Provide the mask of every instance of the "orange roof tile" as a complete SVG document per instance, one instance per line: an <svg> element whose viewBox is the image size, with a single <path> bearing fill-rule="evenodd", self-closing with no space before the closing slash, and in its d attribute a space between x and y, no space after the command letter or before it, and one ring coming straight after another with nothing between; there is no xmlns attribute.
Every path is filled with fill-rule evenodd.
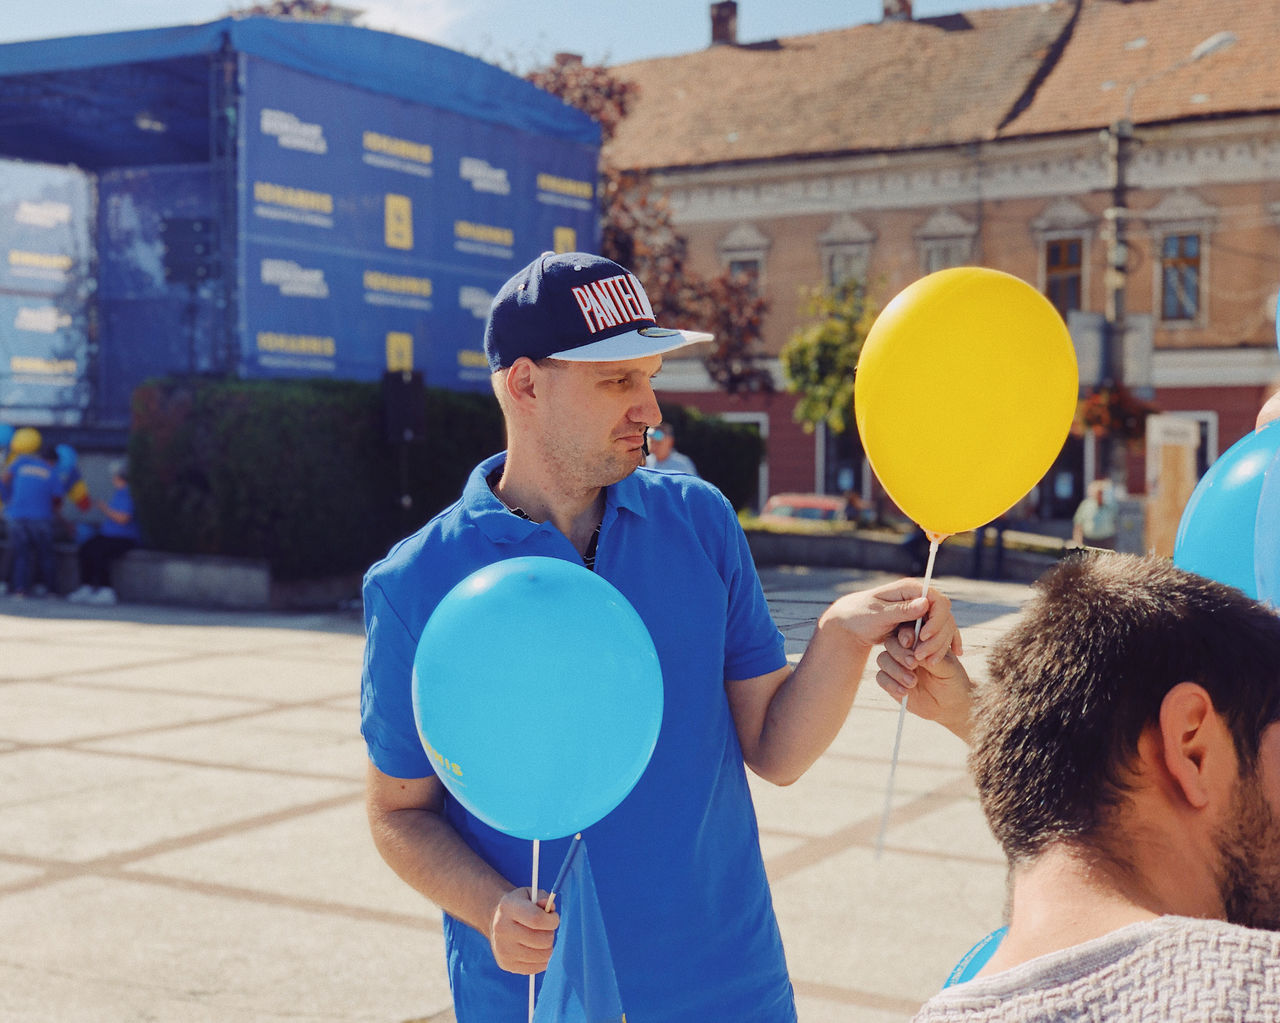
<svg viewBox="0 0 1280 1023"><path fill-rule="evenodd" d="M1003 136L1073 131L1104 126L1123 115L1129 93L1134 123L1280 109L1280 65L1275 46L1280 37L1280 2L1267 0L1085 0L1068 44L1028 107L1000 131ZM1234 42L1195 61L1189 59L1194 48L1222 31L1234 34Z"/></svg>
<svg viewBox="0 0 1280 1023"><path fill-rule="evenodd" d="M1280 37L1280 0L1055 0L1045 3L907 21L891 21L619 65L613 72L639 85L639 98L605 153L620 167L650 169L952 145L995 138L1088 130L1104 126L1122 115L1130 92L1132 119L1137 123L1280 110L1280 62L1274 48ZM1196 46L1223 32L1234 35L1234 42L1195 61L1187 60Z"/></svg>
<svg viewBox="0 0 1280 1023"><path fill-rule="evenodd" d="M1037 74L1071 20L1075 5L1069 0L1036 5L976 11L943 17L878 23L748 45L716 46L693 53L620 65L612 69L618 77L638 83L640 96L608 148L609 159L622 168L652 168L711 164L782 157L937 146L991 138Z"/></svg>

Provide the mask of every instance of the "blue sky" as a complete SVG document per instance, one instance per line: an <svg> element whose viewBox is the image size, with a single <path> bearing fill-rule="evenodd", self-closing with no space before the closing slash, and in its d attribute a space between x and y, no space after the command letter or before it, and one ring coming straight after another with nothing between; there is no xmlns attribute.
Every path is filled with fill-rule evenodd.
<svg viewBox="0 0 1280 1023"><path fill-rule="evenodd" d="M520 72L547 63L558 50L580 53L589 63L616 63L701 49L709 43L709 0L401 0L342 0L349 6L365 9L367 26L417 36ZM0 42L204 22L221 18L234 8L248 5L246 0L5 0L0 26ZM747 42L837 28L880 19L882 0L739 0L738 39ZM914 0L915 16L926 17L969 9L1020 5L1030 0Z"/></svg>

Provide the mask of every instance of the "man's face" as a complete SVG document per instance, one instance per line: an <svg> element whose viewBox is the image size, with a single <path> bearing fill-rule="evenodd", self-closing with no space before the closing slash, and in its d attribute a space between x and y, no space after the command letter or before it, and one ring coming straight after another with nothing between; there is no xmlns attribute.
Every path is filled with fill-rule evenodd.
<svg viewBox="0 0 1280 1023"><path fill-rule="evenodd" d="M663 365L661 355L641 359L602 363L585 363L551 360L540 368L540 419L543 456L563 480L588 488L606 486L623 479L644 463L643 441L646 429L662 420L651 382Z"/></svg>
<svg viewBox="0 0 1280 1023"><path fill-rule="evenodd" d="M1264 730L1256 769L1242 775L1231 805L1228 819L1217 837L1221 860L1220 891L1228 921L1250 927L1280 930L1280 722Z"/></svg>

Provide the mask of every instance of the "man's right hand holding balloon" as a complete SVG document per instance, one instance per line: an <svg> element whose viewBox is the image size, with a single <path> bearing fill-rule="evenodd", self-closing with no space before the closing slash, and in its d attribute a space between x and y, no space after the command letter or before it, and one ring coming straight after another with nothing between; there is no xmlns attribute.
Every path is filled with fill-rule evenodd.
<svg viewBox="0 0 1280 1023"><path fill-rule="evenodd" d="M884 648L877 658L877 682L884 691L899 704L906 697L908 711L924 719L938 722L967 743L970 739L973 685L953 646L942 658L918 659L913 651L916 641L914 626L903 626L884 642Z"/></svg>

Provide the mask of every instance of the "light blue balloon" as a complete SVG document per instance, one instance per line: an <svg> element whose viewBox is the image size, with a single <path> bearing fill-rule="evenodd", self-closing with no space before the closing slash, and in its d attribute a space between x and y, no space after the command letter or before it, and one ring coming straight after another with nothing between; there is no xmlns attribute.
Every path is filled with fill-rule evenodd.
<svg viewBox="0 0 1280 1023"><path fill-rule="evenodd" d="M13 435L15 431L13 426L8 424L0 423L0 452L6 451L12 440Z"/></svg>
<svg viewBox="0 0 1280 1023"><path fill-rule="evenodd" d="M1265 473L1280 447L1280 420L1244 436L1218 458L1198 483L1183 512L1175 538L1173 561L1179 567L1240 589L1254 599L1258 596L1255 574L1255 530L1261 492Z"/></svg>
<svg viewBox="0 0 1280 1023"><path fill-rule="evenodd" d="M1260 493L1255 524L1254 558L1257 599L1280 609L1280 452L1271 461L1264 474L1264 479Z"/></svg>
<svg viewBox="0 0 1280 1023"><path fill-rule="evenodd" d="M523 557L495 563L468 576L445 596L428 620L415 653L412 686L415 717L422 742L442 783L464 807L489 826L519 838L548 840L576 833L603 818L623 800L641 776L656 746L663 710L662 674L654 644L638 613L613 585L580 565L546 557Z"/></svg>

